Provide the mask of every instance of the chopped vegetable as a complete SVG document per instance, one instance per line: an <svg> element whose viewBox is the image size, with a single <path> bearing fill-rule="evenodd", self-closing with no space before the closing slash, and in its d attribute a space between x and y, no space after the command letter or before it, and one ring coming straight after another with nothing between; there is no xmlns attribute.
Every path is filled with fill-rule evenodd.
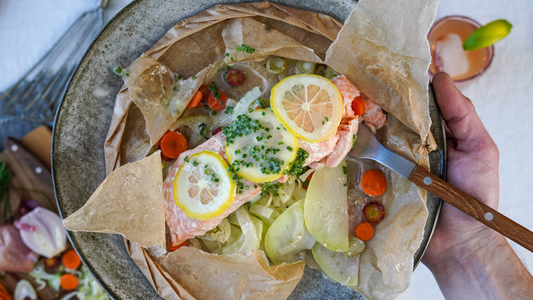
<svg viewBox="0 0 533 300"><path fill-rule="evenodd" d="M226 107L226 103L228 99L228 98L225 93L219 90L218 89L219 96L217 99L212 92L209 94L208 103L210 108L215 111L218 110L223 109Z"/></svg>
<svg viewBox="0 0 533 300"><path fill-rule="evenodd" d="M352 110L353 110L355 115L357 116L361 116L365 113L366 109L366 105L364 100L360 97L355 97L352 102Z"/></svg>
<svg viewBox="0 0 533 300"><path fill-rule="evenodd" d="M335 168L324 167L317 170L311 179L305 199L305 206L304 211L305 223L309 231L320 244L329 249L336 252L344 252L348 250L348 238L349 232L347 198L347 186L343 185L347 182L347 177L343 171L346 163L344 161Z"/></svg>
<svg viewBox="0 0 533 300"><path fill-rule="evenodd" d="M208 101L209 93L210 95L210 90L208 85L201 85L198 91L200 91L202 94L202 101Z"/></svg>
<svg viewBox="0 0 533 300"><path fill-rule="evenodd" d="M363 210L363 214L365 218L366 221L372 223L378 223L384 219L385 215L385 211L384 207L380 204L376 202L371 202L365 206Z"/></svg>
<svg viewBox="0 0 533 300"><path fill-rule="evenodd" d="M41 207L38 207L22 217L21 216L20 223L33 226L37 229L34 231L21 231L20 234L22 239L28 248L29 248L34 252L48 258L51 258L63 252L66 246L66 235L62 221L56 213Z"/></svg>
<svg viewBox="0 0 533 300"><path fill-rule="evenodd" d="M61 276L60 281L61 287L62 287L66 290L72 290L76 289L79 283L79 281L77 277L75 275L67 273Z"/></svg>
<svg viewBox="0 0 533 300"><path fill-rule="evenodd" d="M172 131L166 133L161 140L161 150L164 155L169 158L172 159L178 158L181 153L187 150L187 142L184 136L180 133L176 131Z"/></svg>
<svg viewBox="0 0 533 300"><path fill-rule="evenodd" d="M255 49L250 47L250 46L243 44L241 46L237 46L236 49L238 51L240 51L251 54L255 52Z"/></svg>
<svg viewBox="0 0 533 300"><path fill-rule="evenodd" d="M371 239L373 237L374 233L374 229L371 224L367 222L363 222L356 227L355 233L356 237L363 241L367 241Z"/></svg>
<svg viewBox="0 0 533 300"><path fill-rule="evenodd" d="M359 256L351 257L350 258L346 257L344 253L338 253L330 250L317 243L316 243L312 249L313 257L318 264L325 273L334 280L345 286L352 287L358 285L359 269Z"/></svg>
<svg viewBox="0 0 533 300"><path fill-rule="evenodd" d="M331 79L339 75L332 69L333 68L327 67L325 74L325 77L329 79Z"/></svg>
<svg viewBox="0 0 533 300"><path fill-rule="evenodd" d="M345 252L346 257L353 257L358 255L364 250L365 246L364 242L356 237L352 236L349 236L349 246L348 251Z"/></svg>
<svg viewBox="0 0 533 300"><path fill-rule="evenodd" d="M299 61L298 64L298 68L301 73L306 74L312 74L315 72L316 68L316 63L311 62Z"/></svg>
<svg viewBox="0 0 533 300"><path fill-rule="evenodd" d="M312 248L316 241L306 228L304 221L304 200L302 199L291 206L277 218L267 231L265 238L265 246L266 252L274 264L278 265L283 262L292 263L302 260L301 256L298 252Z"/></svg>
<svg viewBox="0 0 533 300"><path fill-rule="evenodd" d="M65 252L62 257L62 263L65 268L73 270L77 269L81 265L81 261L79 257L75 251L74 250L70 250L66 252Z"/></svg>
<svg viewBox="0 0 533 300"><path fill-rule="evenodd" d="M184 242L175 247L171 244L173 243L169 243L169 249L172 253L173 252L182 247L187 246L187 241Z"/></svg>
<svg viewBox="0 0 533 300"><path fill-rule="evenodd" d="M285 69L287 64L285 60L281 58L277 57L272 57L267 60L266 64L265 68L266 66L267 71L273 74L278 74L282 73Z"/></svg>
<svg viewBox="0 0 533 300"><path fill-rule="evenodd" d="M238 86L242 84L244 79L244 75L242 71L234 69L233 69L226 72L224 77L227 84L233 87L234 87Z"/></svg>
<svg viewBox="0 0 533 300"><path fill-rule="evenodd" d="M38 298L35 290L29 281L28 281L24 279L18 282L15 289L14 294L13 296L14 300L24 300L28 298L32 300L37 300Z"/></svg>
<svg viewBox="0 0 533 300"><path fill-rule="evenodd" d="M8 292L4 286L0 284L0 299L5 300L11 300L13 299L11 295Z"/></svg>
<svg viewBox="0 0 533 300"><path fill-rule="evenodd" d="M200 102L201 101L203 97L203 93L200 91L196 91L196 92L191 100L188 105L187 108L192 108L197 107Z"/></svg>
<svg viewBox="0 0 533 300"><path fill-rule="evenodd" d="M380 171L375 169L373 170L369 170L364 173L361 179L361 184L363 191L367 194L371 196L380 196L385 192L387 187L387 183L385 175Z"/></svg>

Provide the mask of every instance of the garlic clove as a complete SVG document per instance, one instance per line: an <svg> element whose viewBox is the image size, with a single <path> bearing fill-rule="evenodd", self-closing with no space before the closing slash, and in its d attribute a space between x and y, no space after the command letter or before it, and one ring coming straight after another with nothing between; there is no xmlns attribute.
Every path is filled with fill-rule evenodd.
<svg viewBox="0 0 533 300"><path fill-rule="evenodd" d="M21 230L20 234L22 239L26 246L36 253L48 258L51 258L61 253L66 247L66 233L61 220L57 214L51 211L41 207L38 207L20 218L20 223L25 225L26 228L35 228L34 231Z"/></svg>

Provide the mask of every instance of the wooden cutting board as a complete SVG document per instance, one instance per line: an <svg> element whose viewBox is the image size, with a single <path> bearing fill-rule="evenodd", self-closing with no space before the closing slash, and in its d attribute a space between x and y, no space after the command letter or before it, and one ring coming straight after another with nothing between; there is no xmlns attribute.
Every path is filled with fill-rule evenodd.
<svg viewBox="0 0 533 300"><path fill-rule="evenodd" d="M0 162L6 163L9 169L14 175L12 184L19 188L39 190L46 195L49 199L39 193L29 192L22 192L25 199L31 198L39 202L41 206L57 212L52 184L45 176L50 176L50 160L52 132L47 126L42 126L37 128L25 136L18 142L14 140L15 148L12 143L6 142L6 149L0 153ZM32 277L25 273L9 273L2 276L0 282L12 295L19 279L25 279L32 283L35 288L39 286ZM48 286L37 293L40 300L59 299L64 292L60 294L52 288ZM17 209L20 202L20 196L13 192L10 196L11 204L13 210ZM4 222L0 219L0 224Z"/></svg>

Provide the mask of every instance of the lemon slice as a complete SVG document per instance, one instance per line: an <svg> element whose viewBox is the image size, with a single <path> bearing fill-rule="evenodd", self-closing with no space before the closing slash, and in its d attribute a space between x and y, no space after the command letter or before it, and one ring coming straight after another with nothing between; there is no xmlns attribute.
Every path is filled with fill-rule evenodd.
<svg viewBox="0 0 533 300"><path fill-rule="evenodd" d="M175 202L189 217L203 221L215 218L221 214L232 204L235 197L235 182L231 179L231 175L228 171L228 166L220 154L210 151L202 151L191 156L186 161L179 169L173 181L173 193Z"/></svg>
<svg viewBox="0 0 533 300"><path fill-rule="evenodd" d="M501 19L489 23L475 30L465 41L463 45L463 49L467 51L475 50L487 47L495 43L504 38L508 35L511 30L512 26L507 20Z"/></svg>
<svg viewBox="0 0 533 300"><path fill-rule="evenodd" d="M342 97L336 86L328 79L324 77L312 74L302 74L288 77L281 81L272 88L271 106L275 114L283 125L294 135L312 143L320 142L330 137L335 131L339 125L343 114L343 106Z"/></svg>
<svg viewBox="0 0 533 300"><path fill-rule="evenodd" d="M248 180L257 183L274 181L282 176L284 171L289 168L290 163L295 159L298 149L298 141L296 137L284 128L276 116L270 110L260 109L241 115L229 126L223 130L227 140L225 152L229 162L238 174Z"/></svg>

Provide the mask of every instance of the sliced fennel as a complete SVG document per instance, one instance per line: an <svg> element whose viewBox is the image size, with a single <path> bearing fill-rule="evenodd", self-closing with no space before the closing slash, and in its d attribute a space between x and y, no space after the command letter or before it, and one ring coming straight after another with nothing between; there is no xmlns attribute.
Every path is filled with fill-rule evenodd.
<svg viewBox="0 0 533 300"><path fill-rule="evenodd" d="M340 252L344 252L348 251L348 232L349 228L347 206L347 188L346 161L344 161L335 168L324 167L316 171L311 179L306 195L305 204L305 222L309 231L318 242L322 245L333 251Z"/></svg>
<svg viewBox="0 0 533 300"><path fill-rule="evenodd" d="M282 58L276 57L271 57L267 60L266 64L266 67L267 71L273 74L278 74L282 73L285 69L287 65L286 61Z"/></svg>
<svg viewBox="0 0 533 300"><path fill-rule="evenodd" d="M261 91L259 87L254 87L254 88L245 94L236 105L233 110L232 117L232 121L236 120L238 116L244 114L248 113L252 108L252 110L256 107L251 107L252 104L258 99L261 94Z"/></svg>
<svg viewBox="0 0 533 300"><path fill-rule="evenodd" d="M265 249L268 256L274 264L278 265L284 262L289 263L294 263L303 259L299 253L303 250L311 249L316 241L307 230L304 223L304 200L300 200L291 206L275 220L268 230L265 237Z"/></svg>
<svg viewBox="0 0 533 300"><path fill-rule="evenodd" d="M316 68L316 63L303 61L299 61L298 64L298 70L299 70L301 74L312 74L315 72Z"/></svg>
<svg viewBox="0 0 533 300"><path fill-rule="evenodd" d="M222 249L222 254L245 253L251 250L259 248L260 241L262 236L262 228L256 228L256 226L260 226L258 221L252 219L246 208L246 206L242 206L229 216L233 216L229 221L231 228L231 233L227 244ZM236 219L238 226L233 224L232 220L234 223Z"/></svg>
<svg viewBox="0 0 533 300"><path fill-rule="evenodd" d="M340 253L334 252L324 247L317 242L312 248L313 257L321 268L329 277L343 285L350 287L356 286L358 285L359 267L359 260L360 256L358 255L354 257L347 258L344 253Z"/></svg>

